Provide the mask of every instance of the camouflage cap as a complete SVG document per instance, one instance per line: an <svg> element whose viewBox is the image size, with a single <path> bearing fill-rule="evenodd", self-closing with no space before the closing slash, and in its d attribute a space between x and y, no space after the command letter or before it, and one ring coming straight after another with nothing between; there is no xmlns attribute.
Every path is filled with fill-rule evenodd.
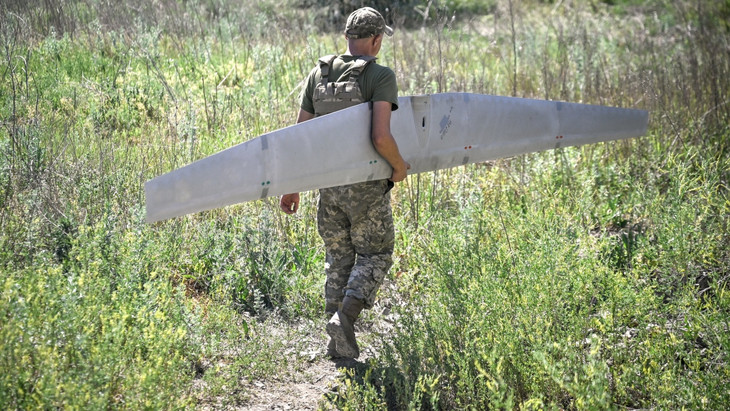
<svg viewBox="0 0 730 411"><path fill-rule="evenodd" d="M391 37L393 33L393 28L386 25L383 16L376 10L370 7L363 7L350 14L346 23L345 34L349 39L358 39L370 37L384 33Z"/></svg>

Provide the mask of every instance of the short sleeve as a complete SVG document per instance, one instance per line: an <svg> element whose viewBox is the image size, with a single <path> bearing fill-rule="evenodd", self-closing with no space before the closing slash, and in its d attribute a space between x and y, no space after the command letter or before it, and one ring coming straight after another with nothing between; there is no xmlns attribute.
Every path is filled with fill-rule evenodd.
<svg viewBox="0 0 730 411"><path fill-rule="evenodd" d="M398 91L396 77L393 71L389 68L382 66L378 66L379 69L376 78L376 86L374 87L372 97L369 101L386 101L391 103L393 112L398 109Z"/></svg>
<svg viewBox="0 0 730 411"><path fill-rule="evenodd" d="M318 81L317 76L318 78L319 68L315 66L309 74L305 81L304 87L300 95L300 108L306 112L314 114L315 110L313 103L313 95L314 89Z"/></svg>

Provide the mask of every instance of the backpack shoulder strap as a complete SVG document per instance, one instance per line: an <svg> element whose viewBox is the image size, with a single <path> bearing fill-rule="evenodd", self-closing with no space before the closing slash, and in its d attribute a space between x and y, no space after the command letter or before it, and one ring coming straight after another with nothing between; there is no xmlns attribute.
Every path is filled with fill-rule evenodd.
<svg viewBox="0 0 730 411"><path fill-rule="evenodd" d="M337 55L328 55L320 58L318 61L320 69L322 81L326 84L332 64Z"/></svg>
<svg viewBox="0 0 730 411"><path fill-rule="evenodd" d="M349 82L353 83L357 81L357 79L369 64L375 61L377 57L369 56L360 56L355 62L352 67Z"/></svg>

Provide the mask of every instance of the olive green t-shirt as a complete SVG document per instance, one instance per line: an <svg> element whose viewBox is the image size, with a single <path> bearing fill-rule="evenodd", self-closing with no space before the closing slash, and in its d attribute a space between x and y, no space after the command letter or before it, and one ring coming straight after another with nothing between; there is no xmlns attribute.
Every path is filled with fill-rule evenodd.
<svg viewBox="0 0 730 411"><path fill-rule="evenodd" d="M372 61L358 78L358 82L364 101L386 101L392 103L392 110L395 111L398 107L398 94L396 78L394 72L389 68ZM330 68L329 81L346 81L349 77L352 65L359 56L339 55L333 62ZM301 109L311 113L315 113L312 97L317 84L321 81L321 75L319 64L307 76L306 85L301 97Z"/></svg>

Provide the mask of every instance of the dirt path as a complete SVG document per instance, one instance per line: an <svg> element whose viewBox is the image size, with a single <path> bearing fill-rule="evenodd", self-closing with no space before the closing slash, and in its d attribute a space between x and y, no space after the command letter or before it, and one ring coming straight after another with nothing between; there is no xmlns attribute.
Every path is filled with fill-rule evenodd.
<svg viewBox="0 0 730 411"><path fill-rule="evenodd" d="M253 382L247 388L252 394L250 403L246 405L245 409L254 410L317 410L325 395L332 393L340 374L333 362L325 359L318 359L312 363L303 377L294 381L272 382Z"/></svg>
<svg viewBox="0 0 730 411"><path fill-rule="evenodd" d="M348 370L359 369L366 367L366 362L374 353L372 349L366 347L358 360L346 359L332 360L325 353L326 337L312 341L311 348L306 354L306 363L301 371L288 375L285 379L278 381L266 380L249 382L245 388L250 394L250 399L243 409L260 411L265 410L311 410L326 409L324 400L327 395L335 395L343 378Z"/></svg>
<svg viewBox="0 0 730 411"><path fill-rule="evenodd" d="M266 318L244 318L250 329L245 332L246 336L235 341L227 340L209 354L200 367L202 371L193 388L199 401L196 408L206 410L311 410L328 409L328 398L334 401L349 371L360 376L379 355L384 339L391 333L394 319L390 312L393 299L393 289L387 281L382 288L381 298L371 310L367 310L356 326L356 333L361 350L359 360L345 359L334 361L325 353L328 337L324 329L326 319L287 321L270 312Z"/></svg>

